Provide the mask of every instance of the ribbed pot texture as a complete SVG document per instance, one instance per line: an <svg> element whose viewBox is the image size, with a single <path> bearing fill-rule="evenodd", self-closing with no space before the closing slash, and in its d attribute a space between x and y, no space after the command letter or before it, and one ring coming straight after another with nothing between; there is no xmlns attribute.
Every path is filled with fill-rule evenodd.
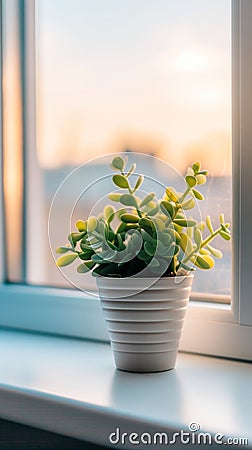
<svg viewBox="0 0 252 450"><path fill-rule="evenodd" d="M121 370L133 372L154 372L170 370L175 366L181 333L193 281L193 275L182 277L176 277L162 278L151 284L149 279L139 278L130 278L126 279L97 277L97 284L111 342L116 367Z"/></svg>

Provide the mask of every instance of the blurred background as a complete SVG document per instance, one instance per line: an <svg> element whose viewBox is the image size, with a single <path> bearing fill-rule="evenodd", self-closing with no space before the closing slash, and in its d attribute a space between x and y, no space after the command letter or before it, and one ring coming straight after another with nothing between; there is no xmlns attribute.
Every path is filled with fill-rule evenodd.
<svg viewBox="0 0 252 450"><path fill-rule="evenodd" d="M208 198L202 211L202 218L209 212L214 223L218 223L219 213L224 212L227 221L231 221L231 107L231 34L230 0L176 0L106 0L36 0L36 119L37 141L36 157L37 171L36 189L41 218L37 250L33 265L37 267L28 278L28 282L56 286L71 286L55 266L48 243L47 220L51 203L57 189L66 176L75 168L95 158L126 151L131 155L135 152L151 155L164 161L183 174L188 166L198 160L210 171L208 184L201 188ZM74 176L70 176L68 186L54 204L50 227L53 246L63 244L69 231L69 217L79 192L84 188L86 182L102 175L105 170L101 161L97 164L91 163L77 170ZM220 239L218 243L225 256L216 263L218 270L197 273L193 290L207 294L229 295L231 279L231 257L230 244ZM166 173L160 173L158 166L151 169L154 175L167 185L171 182ZM89 214L88 204L82 204L81 219ZM13 139L13 127L5 134L10 146ZM11 15L11 4L15 0L9 0L5 14ZM5 88L11 98L11 82ZM11 40L5 41L5 47L11 49ZM103 194L95 191L93 201ZM14 68L10 60L9 73Z"/></svg>

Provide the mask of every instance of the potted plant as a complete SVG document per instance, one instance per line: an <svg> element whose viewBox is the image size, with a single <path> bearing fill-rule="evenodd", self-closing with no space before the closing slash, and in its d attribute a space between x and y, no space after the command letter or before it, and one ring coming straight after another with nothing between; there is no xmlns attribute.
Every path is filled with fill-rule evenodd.
<svg viewBox="0 0 252 450"><path fill-rule="evenodd" d="M202 170L199 162L194 163L188 170L184 178L185 184L185 192L179 193L172 187L167 187L161 200L152 192L140 197L140 188L144 180L143 174L138 176L133 187L131 179L136 167L135 163L126 171L127 158L119 155L113 158L111 165L114 172L111 179L118 190L108 195L111 203L107 205L98 217L91 216L86 220L79 220L76 224L76 230L69 235L67 245L56 249L57 253L61 254L57 261L57 266L62 267L70 264L77 259L81 260L76 270L81 274L91 270L96 279L117 368L128 371L143 372L152 372L172 369L175 364L183 322L191 290L195 268L206 270L214 268L214 258L222 258L222 252L211 245L214 238L219 235L226 240L230 240L230 224L225 223L223 214L220 215L220 225L214 229L209 215L204 221L196 221L191 215L198 201L205 199L196 186L206 183L208 171Z"/></svg>

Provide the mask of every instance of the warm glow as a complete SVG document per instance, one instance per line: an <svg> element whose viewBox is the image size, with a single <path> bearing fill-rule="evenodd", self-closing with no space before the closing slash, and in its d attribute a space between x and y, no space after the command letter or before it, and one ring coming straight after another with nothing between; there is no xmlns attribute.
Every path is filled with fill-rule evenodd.
<svg viewBox="0 0 252 450"><path fill-rule="evenodd" d="M181 52L175 60L174 63L175 67L180 70L187 71L198 71L207 70L209 67L208 59L203 55L191 50L186 50L182 52Z"/></svg>
<svg viewBox="0 0 252 450"><path fill-rule="evenodd" d="M8 274L9 278L13 281L20 280L20 269L22 257L21 251L22 233L22 229L21 214L23 190L22 161L22 132L21 97L20 76L18 58L18 42L10 36L4 43L4 61L3 84L3 136L4 158L4 193L6 210L5 219L6 217L7 242L8 254L9 258L7 262Z"/></svg>
<svg viewBox="0 0 252 450"><path fill-rule="evenodd" d="M72 10L70 1L38 0L38 25L37 83L38 101L38 155L41 166L46 168L78 164L102 155L127 149L154 154L174 165L179 170L184 171L187 160L200 159L205 166L209 160L216 175L231 173L231 156L230 147L222 143L230 141L230 77L229 30L223 26L216 38L214 31L215 17L211 15L215 7L209 8L208 26L213 23L213 33L209 34L199 24L200 5L195 13L182 23L181 13L173 2L163 3L154 20L147 7L144 20L136 3L129 3L127 14L139 14L138 27L134 22L129 33L123 20L125 13L119 5L110 12L109 22L100 19L106 12L102 3L100 8L91 8L88 2L78 2L79 7L78 14ZM211 146L217 136L222 136L216 159ZM212 161L218 161L220 149L225 163L225 171ZM188 154L198 141L198 154ZM61 18L69 15L71 22L61 23ZM60 7L61 13L59 18L58 11ZM220 9L218 1L215 6ZM63 52L62 39L65 44Z"/></svg>

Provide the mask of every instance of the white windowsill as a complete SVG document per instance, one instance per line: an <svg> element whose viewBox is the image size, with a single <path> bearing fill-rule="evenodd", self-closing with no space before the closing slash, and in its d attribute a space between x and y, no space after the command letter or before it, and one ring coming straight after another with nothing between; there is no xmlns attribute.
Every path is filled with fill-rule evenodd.
<svg viewBox="0 0 252 450"><path fill-rule="evenodd" d="M212 433L222 433L227 437L248 437L249 445L243 448L252 448L251 406L252 402L251 380L252 376L252 364L189 354L179 353L176 370L154 374L133 374L115 370L109 344L89 341L28 333L17 331L0 329L0 417L103 445L109 445L108 437L118 426L122 432L153 433L160 431L170 432L182 429L188 432L188 425L192 422L199 422L202 431ZM147 448L147 445L114 445L114 448Z"/></svg>

